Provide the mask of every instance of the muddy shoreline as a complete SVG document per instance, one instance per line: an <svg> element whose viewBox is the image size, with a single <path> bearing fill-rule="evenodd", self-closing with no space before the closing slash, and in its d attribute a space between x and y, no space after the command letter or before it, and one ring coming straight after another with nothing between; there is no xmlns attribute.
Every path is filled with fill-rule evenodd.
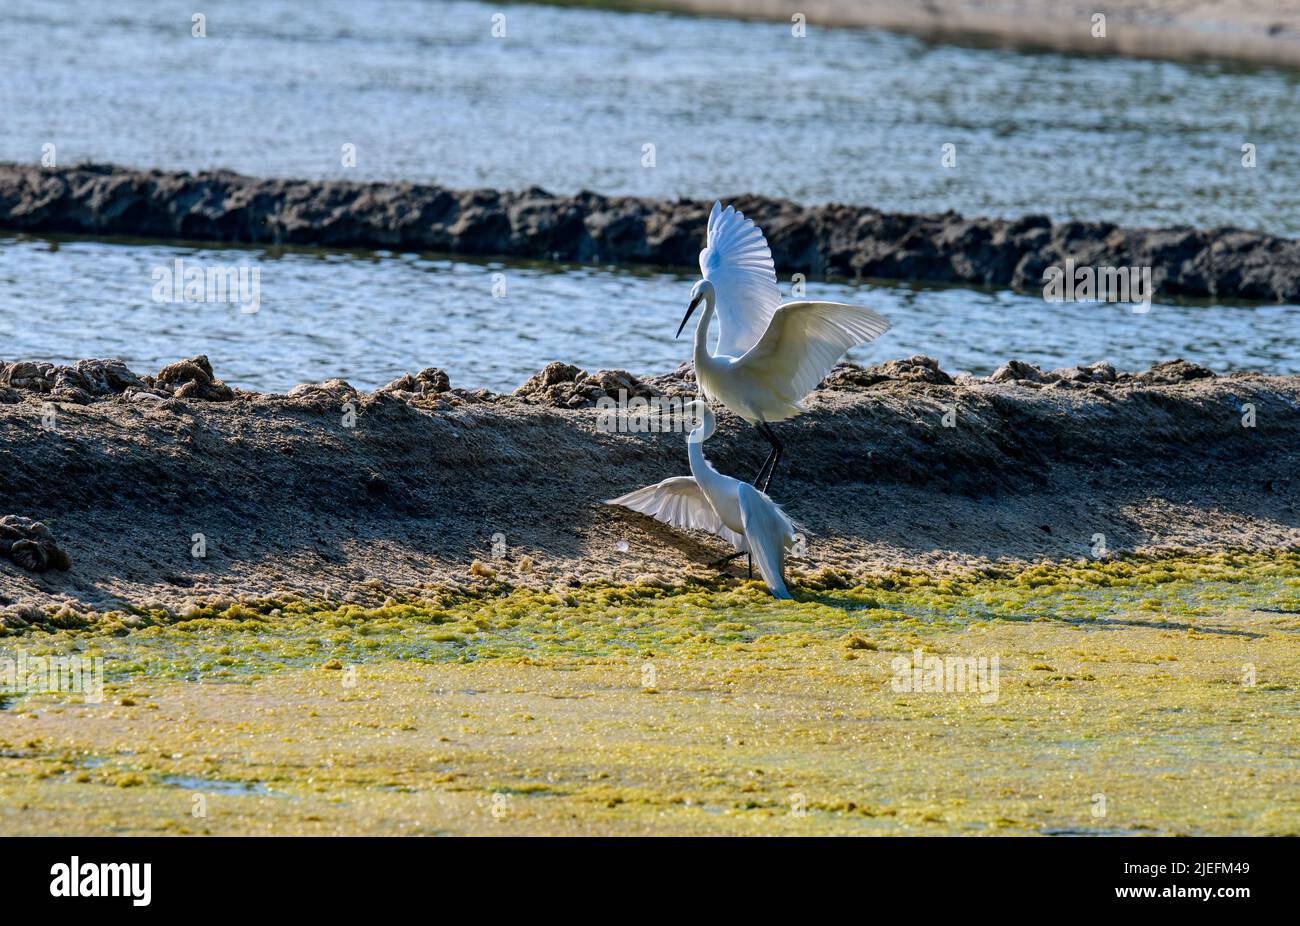
<svg viewBox="0 0 1300 926"><path fill-rule="evenodd" d="M133 237L242 244L288 244L406 250L543 260L690 267L698 260L709 203L605 196L588 192L563 197L536 188L520 192L456 191L430 185L258 179L220 171L189 173L91 165L48 170L28 165L0 164L0 229L26 233ZM1072 259L1077 267L1149 267L1156 296L1282 302L1300 302L1300 241L1238 229L1124 229L1108 223L1053 222L1044 216L997 219L883 213L865 206L831 205L807 208L785 200L743 194L730 200L763 226L782 277L883 280L991 286L1041 293L1045 269Z"/></svg>
<svg viewBox="0 0 1300 926"><path fill-rule="evenodd" d="M1070 53L1191 61L1210 59L1294 68L1300 67L1300 5L1293 0L1239 0L1230 4L1214 4L1196 0L1124 0L1103 6L1060 0L928 0L924 4L903 0L808 0L798 6L809 30L825 27L877 28L934 40ZM790 23L793 7L780 0L603 0L606 7L642 10L653 9L712 16L733 16ZM1101 11L1107 15L1105 36L1093 35L1093 16Z"/></svg>
<svg viewBox="0 0 1300 926"><path fill-rule="evenodd" d="M601 505L601 500L687 470L682 434L612 432L602 428L596 404L604 395L681 396L695 391L688 368L645 382L619 371L589 374L554 363L510 396L460 389L442 371L428 370L364 394L337 380L267 396L222 383L202 357L144 376L103 360L70 367L11 362L0 369L0 515L41 520L72 567L38 572L0 556L0 608L16 625L62 609L67 620L132 604L180 611L197 600L286 597L372 603L433 588L507 584L555 589L602 581L674 583L717 576L706 564L722 552L714 541L678 535L643 518ZM808 553L794 562L797 582L839 581L885 569L964 570L992 564L1075 560L1099 554L1299 550L1300 376L1223 375L1175 361L1139 374L1119 373L1103 364L1046 373L1012 362L987 379L951 378L931 361L915 358L867 368L841 366L809 400L811 412L779 428L788 451L772 493L808 531ZM725 413L707 454L726 473L756 472L767 447L746 425ZM205 556L193 555L200 534Z"/></svg>

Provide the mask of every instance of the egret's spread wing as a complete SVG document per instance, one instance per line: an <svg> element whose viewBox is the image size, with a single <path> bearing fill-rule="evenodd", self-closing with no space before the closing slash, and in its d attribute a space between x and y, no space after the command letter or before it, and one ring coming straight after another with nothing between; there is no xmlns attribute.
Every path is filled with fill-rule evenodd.
<svg viewBox="0 0 1300 926"><path fill-rule="evenodd" d="M867 308L836 303L807 301L787 303L779 307L761 339L740 361L746 368L757 372L774 392L795 403L811 392L850 348L873 340L890 328L889 321Z"/></svg>
<svg viewBox="0 0 1300 926"><path fill-rule="evenodd" d="M681 476L667 479L655 485L644 487L605 503L618 505L650 516L675 528L701 530L720 536L740 550L744 539L724 525L692 476Z"/></svg>
<svg viewBox="0 0 1300 926"><path fill-rule="evenodd" d="M777 598L792 598L786 587L783 574L786 548L793 538L792 525L784 513L768 496L746 483L739 485L739 503L742 521L751 558L772 595Z"/></svg>
<svg viewBox="0 0 1300 926"><path fill-rule="evenodd" d="M716 352L722 356L739 357L759 341L781 301L771 252L762 231L752 221L730 206L724 209L716 201L708 219L706 246L700 253L701 274L714 285L716 296L716 310L721 327Z"/></svg>

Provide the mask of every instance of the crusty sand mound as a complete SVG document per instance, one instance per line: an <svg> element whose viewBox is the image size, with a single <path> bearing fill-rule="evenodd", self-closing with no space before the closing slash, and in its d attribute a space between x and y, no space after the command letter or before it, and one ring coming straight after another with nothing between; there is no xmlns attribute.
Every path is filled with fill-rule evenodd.
<svg viewBox="0 0 1300 926"><path fill-rule="evenodd" d="M16 623L38 608L84 613L149 602L177 610L196 598L293 595L370 602L432 586L504 582L553 587L603 580L679 582L725 551L711 538L683 536L643 517L602 505L601 500L687 470L683 434L610 432L595 404L609 394L648 398L693 394L690 367L644 382L619 370L590 374L554 363L511 395L459 390L441 370L427 370L365 395L339 380L297 387L286 395L257 395L221 383L202 356L143 377L115 361L84 361L72 367L22 362L0 365L0 513L39 521L67 559L38 572L0 556L0 606ZM777 426L787 451L771 493L807 531L807 549L792 561L796 576L830 568L855 575L903 565L933 570L1159 550L1296 549L1300 542L1296 485L1300 378L1241 373L1223 377L1179 360L1131 375L1102 364L1047 373L1013 361L986 379L952 378L926 357L864 368L843 364L808 401L810 413ZM750 427L725 412L706 452L721 470L745 477L756 473L768 446Z"/></svg>

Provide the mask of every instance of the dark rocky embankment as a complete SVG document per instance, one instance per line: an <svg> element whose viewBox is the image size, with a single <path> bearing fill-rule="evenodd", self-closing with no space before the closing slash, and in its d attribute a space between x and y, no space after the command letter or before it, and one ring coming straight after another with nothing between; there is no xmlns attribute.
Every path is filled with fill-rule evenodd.
<svg viewBox="0 0 1300 926"><path fill-rule="evenodd" d="M0 364L0 614L13 628L58 611L66 622L129 602L183 610L187 600L287 594L370 601L431 587L503 580L552 587L597 580L679 582L690 575L715 575L704 565L722 550L599 502L687 470L684 435L603 430L596 404L603 396L682 397L695 392L689 366L652 380L553 363L510 395L459 389L441 369L405 376L369 394L338 380L300 386L285 395L256 394L220 382L206 358L196 357L147 376L114 361ZM1102 364L1047 372L1013 361L988 378L951 377L925 357L864 368L843 364L809 399L809 413L778 426L787 451L771 493L809 531L808 554L791 563L796 571L864 573L903 566L938 570L1167 550L1211 551L1300 549L1300 447L1300 378L1241 373L1223 376L1181 360L1128 374ZM747 477L757 470L768 446L751 428L726 413L705 452L722 471Z"/></svg>
<svg viewBox="0 0 1300 926"><path fill-rule="evenodd" d="M218 171L195 174L101 166L52 169L0 163L0 227L24 232L111 235L237 243L276 243L411 250L569 261L593 261L687 267L696 264L710 203L605 196L588 192L562 197L536 188L520 192L450 190L431 185L259 179ZM1300 300L1300 241L1236 229L1123 229L1107 223L1053 222L1043 215L1010 220L884 213L864 206L830 205L808 208L783 200L747 195L729 200L763 226L781 274L802 273L812 277L954 283L1042 290L1044 269L1072 258L1078 266L1151 268L1156 295L1288 302Z"/></svg>

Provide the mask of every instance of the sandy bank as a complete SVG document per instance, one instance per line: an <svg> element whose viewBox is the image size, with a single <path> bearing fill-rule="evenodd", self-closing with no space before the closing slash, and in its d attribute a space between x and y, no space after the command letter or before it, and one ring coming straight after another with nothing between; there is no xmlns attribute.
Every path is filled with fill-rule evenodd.
<svg viewBox="0 0 1300 926"><path fill-rule="evenodd" d="M601 428L594 401L611 391L651 397L692 392L688 371L642 382L622 373L587 374L555 363L511 396L457 390L440 371L429 371L364 395L338 380L273 396L241 392L214 379L202 359L145 378L102 360L64 369L29 363L0 368L0 514L40 519L71 560L71 569L34 572L0 556L0 607L20 615L27 606L95 611L151 600L172 609L211 596L290 596L379 602L394 592L493 581L552 588L601 580L668 582L716 574L704 564L724 551L710 539L682 537L643 518L601 505L601 500L686 470L684 439L678 433L611 433ZM829 568L859 575L898 565L943 571L990 563L1077 559L1103 552L1295 549L1300 543L1295 433L1300 425L1300 378L1244 374L1221 376L1179 361L1135 376L1101 365L1046 374L1012 363L988 379L955 381L920 357L869 368L842 367L810 398L811 413L779 427L788 452L772 493L808 529L808 551L793 562L801 576ZM707 453L724 472L756 472L767 445L742 422L725 415Z"/></svg>
<svg viewBox="0 0 1300 926"><path fill-rule="evenodd" d="M428 185L254 179L227 172L186 173L89 166L56 169L0 164L0 228L26 232L247 243L285 243L686 267L696 265L710 203L601 196L593 192L561 197L537 188L515 193L490 190L455 191ZM1157 295L1300 302L1300 241L1235 229L1123 229L1108 223L1054 222L1041 215L1011 220L883 213L865 206L830 205L808 208L783 200L746 195L729 200L757 220L767 235L779 273L817 278L877 279L987 285L1042 292L1044 270L1072 258L1079 267L1149 267Z"/></svg>
<svg viewBox="0 0 1300 926"><path fill-rule="evenodd" d="M780 0L606 0L604 5L637 9L660 9L700 14L734 16L788 22L794 11L803 12L809 26L872 27L940 41L956 41L1087 54L1118 55L1178 60L1219 59L1300 68L1300 3L1295 0L1235 0L1229 4L1204 0L1122 0L1101 5L1067 0L897 0L807 0L794 4ZM1107 16L1105 37L1092 35L1092 16L1101 11Z"/></svg>

